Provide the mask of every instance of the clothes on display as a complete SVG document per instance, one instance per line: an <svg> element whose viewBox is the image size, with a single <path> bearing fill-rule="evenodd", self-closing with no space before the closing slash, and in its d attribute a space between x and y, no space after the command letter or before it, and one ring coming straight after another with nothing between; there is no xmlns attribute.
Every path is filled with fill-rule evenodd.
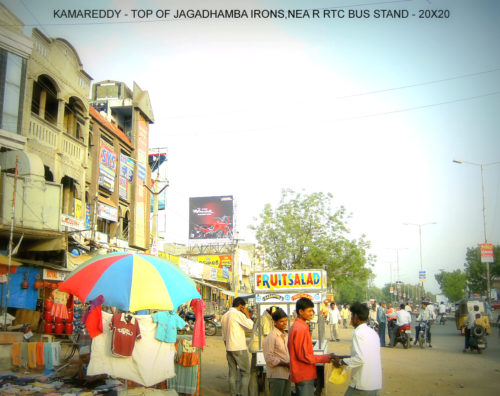
<svg viewBox="0 0 500 396"><path fill-rule="evenodd" d="M58 317L64 319L68 319L69 317L67 307L67 302L69 295L68 293L56 289L52 291L53 300L53 304L50 313L54 317Z"/></svg>
<svg viewBox="0 0 500 396"><path fill-rule="evenodd" d="M206 306L205 302L201 299L195 299L191 301L191 306L194 312L196 320L193 332L193 346L198 347L202 347L206 346L205 332L205 328L204 313Z"/></svg>
<svg viewBox="0 0 500 396"><path fill-rule="evenodd" d="M30 368L45 367L46 369L50 369L60 364L60 353L61 347L60 342L47 343L37 342L21 342L12 344L12 362L14 366L26 367Z"/></svg>
<svg viewBox="0 0 500 396"><path fill-rule="evenodd" d="M162 311L164 312L159 312L152 315L152 320L158 324L156 335L157 340L169 343L175 343L177 335L177 330L183 329L187 324L183 319L178 316L175 312L171 311Z"/></svg>
<svg viewBox="0 0 500 396"><path fill-rule="evenodd" d="M123 357L128 357L132 356L136 341L141 339L140 327L138 322L132 315L123 313L121 314L114 314L110 325L113 333L112 340L112 352L114 356Z"/></svg>
<svg viewBox="0 0 500 396"><path fill-rule="evenodd" d="M102 317L102 305L104 302L104 298L101 294L97 298L92 301L90 306L87 312L83 315L82 322L84 323L91 338L93 338L97 336L103 332Z"/></svg>
<svg viewBox="0 0 500 396"><path fill-rule="evenodd" d="M140 329L141 341L136 343L130 358L117 358L111 353L112 337L112 331L109 326L114 315L102 312L103 324L103 333L96 337L92 340L90 362L87 371L88 375L108 374L108 375L133 381L145 386L151 386L167 379L175 376L174 357L175 359L175 344L162 342L156 339L156 334L157 326L150 315L133 316L137 323Z"/></svg>
<svg viewBox="0 0 500 396"><path fill-rule="evenodd" d="M199 351L197 348L192 347L191 341L183 339L178 341L176 345L177 349L177 355L175 367L176 377L173 382L174 387L177 392L189 395L199 395L200 386Z"/></svg>

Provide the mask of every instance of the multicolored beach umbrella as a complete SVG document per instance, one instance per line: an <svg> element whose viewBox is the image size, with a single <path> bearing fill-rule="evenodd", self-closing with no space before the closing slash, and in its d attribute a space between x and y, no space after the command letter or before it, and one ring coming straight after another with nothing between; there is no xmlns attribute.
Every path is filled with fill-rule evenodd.
<svg viewBox="0 0 500 396"><path fill-rule="evenodd" d="M87 261L72 272L66 280L59 285L59 289L77 296L81 301L88 302L102 294L105 299L104 305L116 307L126 311L133 312L144 309L174 310L179 306L189 300L201 297L194 282L175 264L160 258L148 255L125 253L121 252L97 256Z"/></svg>

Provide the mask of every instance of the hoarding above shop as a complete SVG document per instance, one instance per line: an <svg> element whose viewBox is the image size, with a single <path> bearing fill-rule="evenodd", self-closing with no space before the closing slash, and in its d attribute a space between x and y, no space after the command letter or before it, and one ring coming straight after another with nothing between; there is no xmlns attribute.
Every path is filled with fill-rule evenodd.
<svg viewBox="0 0 500 396"><path fill-rule="evenodd" d="M309 290L322 291L327 289L326 272L323 270L302 270L300 271L283 271L261 272L256 272L254 275L255 283L255 293L284 292L293 290L295 293L299 290L304 291Z"/></svg>
<svg viewBox="0 0 500 396"><path fill-rule="evenodd" d="M214 196L210 197L191 197L189 203L189 239L233 239L233 217L234 213L233 208L233 196Z"/></svg>

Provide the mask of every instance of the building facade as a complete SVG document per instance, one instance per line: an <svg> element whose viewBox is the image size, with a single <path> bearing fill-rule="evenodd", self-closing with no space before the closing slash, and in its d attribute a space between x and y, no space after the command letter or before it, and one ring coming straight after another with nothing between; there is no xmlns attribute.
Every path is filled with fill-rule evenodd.
<svg viewBox="0 0 500 396"><path fill-rule="evenodd" d="M148 92L142 89L134 82L133 89L128 88L126 84L122 82L108 80L93 84L91 105L104 117L128 138L132 144L133 149L129 156L125 154L127 162L132 161L135 167L133 172L130 176L130 180L125 180L123 175L118 176L118 182L121 186L122 196L117 195L123 205L122 210L122 221L128 213L126 220L129 246L141 250L147 250L150 245L150 193L145 186L151 186L151 173L148 162L149 136L149 125L154 122L153 114ZM124 200L125 188L128 195Z"/></svg>

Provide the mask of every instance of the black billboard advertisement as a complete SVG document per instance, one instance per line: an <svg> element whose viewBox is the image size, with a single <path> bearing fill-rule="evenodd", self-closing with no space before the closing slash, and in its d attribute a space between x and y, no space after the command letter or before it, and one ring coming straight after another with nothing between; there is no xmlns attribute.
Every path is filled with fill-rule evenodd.
<svg viewBox="0 0 500 396"><path fill-rule="evenodd" d="M199 240L200 239L233 239L233 196L213 196L211 197L191 197L189 208L189 239Z"/></svg>

